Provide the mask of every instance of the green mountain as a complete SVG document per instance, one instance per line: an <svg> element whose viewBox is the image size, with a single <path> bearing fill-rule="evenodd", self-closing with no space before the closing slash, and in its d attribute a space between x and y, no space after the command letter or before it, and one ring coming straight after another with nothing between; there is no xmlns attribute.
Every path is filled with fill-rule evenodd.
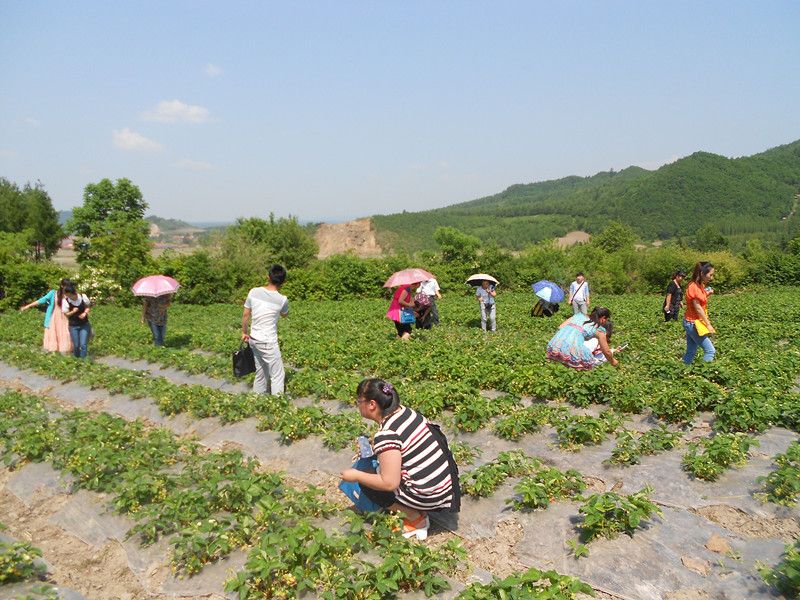
<svg viewBox="0 0 800 600"><path fill-rule="evenodd" d="M191 229L199 229L181 220L161 218L157 216L152 215L145 217L145 220L150 223L157 225L162 233L168 233L176 230Z"/></svg>
<svg viewBox="0 0 800 600"><path fill-rule="evenodd" d="M799 140L752 156L732 159L705 152L698 152L653 171L632 167L616 172L602 172L590 177L572 176L556 180L514 185L498 194L434 210L373 217L379 243L385 248L413 251L434 248L433 233L438 226L449 226L507 248L520 249L529 244L562 235L573 229L597 233L613 220L628 224L645 240L690 236L706 224L716 226L725 236L759 236L768 238L787 234L799 226L795 209L800 197L800 144Z"/></svg>

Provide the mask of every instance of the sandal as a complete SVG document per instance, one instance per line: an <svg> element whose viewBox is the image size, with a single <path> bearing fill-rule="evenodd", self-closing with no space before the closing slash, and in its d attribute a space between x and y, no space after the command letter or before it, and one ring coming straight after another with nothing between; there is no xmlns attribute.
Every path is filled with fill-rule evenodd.
<svg viewBox="0 0 800 600"><path fill-rule="evenodd" d="M423 514L417 519L412 521L407 518L403 518L403 537L408 538L416 537L417 540L424 540L427 538L428 530L430 526L430 521L427 514Z"/></svg>

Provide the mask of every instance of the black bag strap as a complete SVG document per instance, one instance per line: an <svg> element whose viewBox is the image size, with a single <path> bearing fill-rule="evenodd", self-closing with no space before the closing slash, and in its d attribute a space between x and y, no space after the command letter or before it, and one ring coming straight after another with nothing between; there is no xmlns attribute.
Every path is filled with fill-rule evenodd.
<svg viewBox="0 0 800 600"><path fill-rule="evenodd" d="M447 460L449 467L452 483L452 493L453 497L450 508L445 510L452 512L459 512L461 507L461 494L458 468L451 450L450 449L446 437L438 424L428 421L428 428L432 436L438 443Z"/></svg>

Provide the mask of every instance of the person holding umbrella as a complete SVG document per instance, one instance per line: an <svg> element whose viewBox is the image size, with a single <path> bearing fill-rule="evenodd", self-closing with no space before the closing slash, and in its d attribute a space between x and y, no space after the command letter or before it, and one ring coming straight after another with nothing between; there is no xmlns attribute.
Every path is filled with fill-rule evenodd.
<svg viewBox="0 0 800 600"><path fill-rule="evenodd" d="M398 338L404 340L410 339L412 327L416 320L414 313L415 305L411 286L435 277L430 273L422 269L413 268L395 272L382 286L388 288L397 287L385 317L394 322Z"/></svg>
<svg viewBox="0 0 800 600"><path fill-rule="evenodd" d="M142 315L140 320L141 324L147 323L151 330L154 346L163 347L166 333L167 317L167 310L171 303L172 296L180 286L176 280L170 277L162 275L154 275L139 279L132 288L135 295L144 297Z"/></svg>
<svg viewBox="0 0 800 600"><path fill-rule="evenodd" d="M556 284L547 280L540 280L531 286L538 299L531 311L531 316L540 317L552 317L559 309L559 302L564 301L564 291Z"/></svg>
<svg viewBox="0 0 800 600"><path fill-rule="evenodd" d="M157 347L163 347L166 333L167 317L167 310L171 303L172 294L167 294L157 297L144 297L142 315L140 321L142 324L147 323L151 330L153 340L153 344Z"/></svg>
<svg viewBox="0 0 800 600"><path fill-rule="evenodd" d="M476 298L480 306L481 322L481 327L483 331L487 331L487 319L492 332L496 331L496 291L495 286L499 283L493 276L483 273L479 273L470 276L465 282L472 285L477 285L476 292Z"/></svg>

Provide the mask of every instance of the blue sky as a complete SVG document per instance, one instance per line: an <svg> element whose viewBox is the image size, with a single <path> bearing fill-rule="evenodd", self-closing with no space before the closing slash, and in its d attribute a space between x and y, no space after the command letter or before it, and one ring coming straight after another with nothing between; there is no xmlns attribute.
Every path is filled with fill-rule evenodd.
<svg viewBox="0 0 800 600"><path fill-rule="evenodd" d="M800 2L332 2L31 2L0 0L0 82L0 175L18 183L41 181L59 210L79 205L87 182L127 177L140 187L154 215L196 221L231 221L240 216L294 215L303 220L333 220L447 205L498 192L510 185L637 165L652 169L700 149L728 156L750 155L800 138Z"/></svg>

